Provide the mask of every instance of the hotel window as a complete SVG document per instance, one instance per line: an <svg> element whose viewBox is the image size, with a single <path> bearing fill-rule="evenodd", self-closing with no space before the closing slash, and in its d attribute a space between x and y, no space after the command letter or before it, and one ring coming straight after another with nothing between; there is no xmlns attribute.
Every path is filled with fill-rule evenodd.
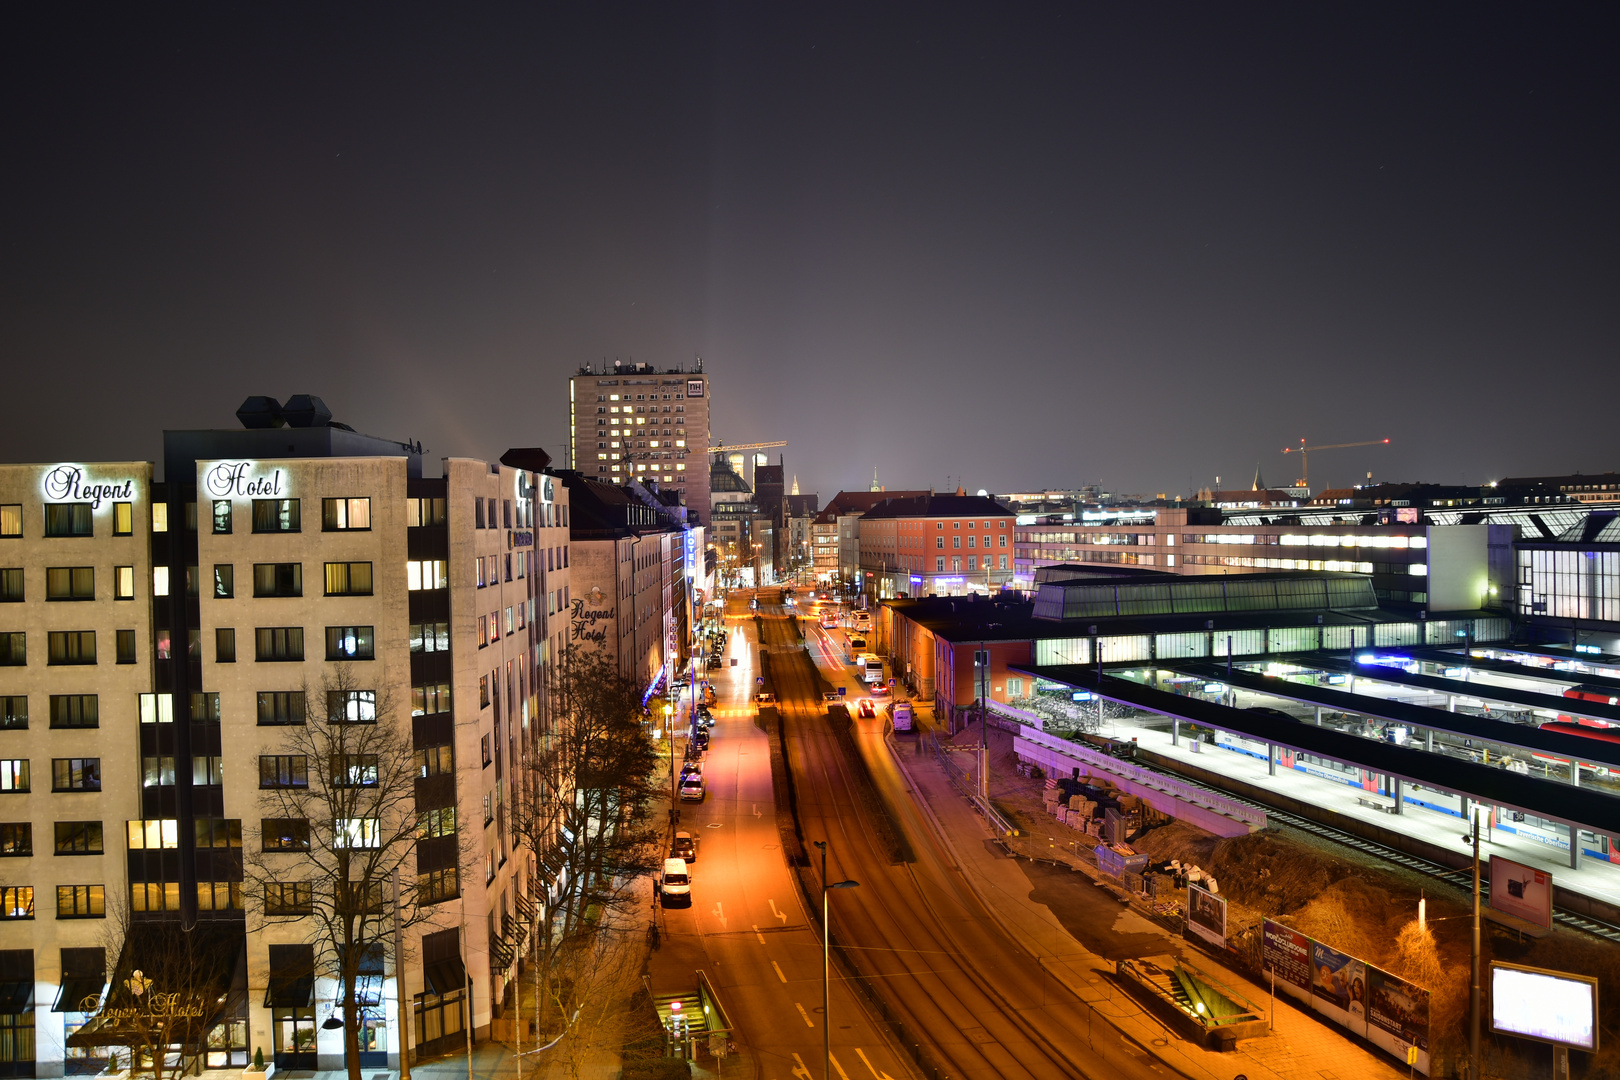
<svg viewBox="0 0 1620 1080"><path fill-rule="evenodd" d="M134 566L114 566L114 600L132 600L134 597L135 585Z"/></svg>
<svg viewBox="0 0 1620 1080"><path fill-rule="evenodd" d="M265 914L283 916L312 914L314 901L313 882L271 882L264 885L264 904Z"/></svg>
<svg viewBox="0 0 1620 1080"><path fill-rule="evenodd" d="M221 786L223 782L223 757L199 755L192 758L192 786ZM206 823L200 820L196 824L202 825Z"/></svg>
<svg viewBox="0 0 1620 1080"><path fill-rule="evenodd" d="M60 919L83 918L105 918L105 897L103 885L66 885L57 887L57 904L56 917Z"/></svg>
<svg viewBox="0 0 1620 1080"><path fill-rule="evenodd" d="M976 535L970 535L967 537L968 543L968 547L972 548L976 546Z"/></svg>
<svg viewBox="0 0 1620 1080"><path fill-rule="evenodd" d="M253 567L254 598L289 598L302 596L302 563L257 563Z"/></svg>
<svg viewBox="0 0 1620 1080"><path fill-rule="evenodd" d="M410 624L410 652L417 653L447 652L449 648L448 622Z"/></svg>
<svg viewBox="0 0 1620 1080"><path fill-rule="evenodd" d="M960 549L962 545L960 536L953 536L953 548Z"/></svg>
<svg viewBox="0 0 1620 1080"><path fill-rule="evenodd" d="M418 814L418 837L425 839L452 837L457 835L456 810L454 806L424 811ZM23 823L23 828L28 828L27 823Z"/></svg>
<svg viewBox="0 0 1620 1080"><path fill-rule="evenodd" d="M1007 537L1005 533L1003 533L998 536L998 547L1007 547Z"/></svg>
<svg viewBox="0 0 1620 1080"><path fill-rule="evenodd" d="M51 567L46 569L47 601L76 601L95 600L94 567Z"/></svg>
<svg viewBox="0 0 1620 1080"><path fill-rule="evenodd" d="M327 596L340 596L344 595L365 596L372 595L373 589L372 562L337 562L325 564L325 590Z"/></svg>
<svg viewBox="0 0 1620 1080"><path fill-rule="evenodd" d="M33 887L29 886L10 886L0 888L0 919L34 919Z"/></svg>
<svg viewBox="0 0 1620 1080"><path fill-rule="evenodd" d="M373 626L340 626L326 628L326 659L330 661L359 660L375 659L374 630Z"/></svg>
<svg viewBox="0 0 1620 1080"><path fill-rule="evenodd" d="M255 629L255 659L260 662L281 662L302 661L304 657L304 632L302 627L263 627Z"/></svg>
<svg viewBox="0 0 1620 1080"><path fill-rule="evenodd" d="M453 773L454 769L453 747L446 744L415 751L413 757L415 774L420 778Z"/></svg>
<svg viewBox="0 0 1620 1080"><path fill-rule="evenodd" d="M305 723L305 693L301 691L259 691L257 695L257 721L260 726L297 725Z"/></svg>
<svg viewBox="0 0 1620 1080"><path fill-rule="evenodd" d="M236 645L234 628L216 628L215 632L216 644L216 663L236 663Z"/></svg>
<svg viewBox="0 0 1620 1080"><path fill-rule="evenodd" d="M451 688L446 682L412 687L412 715L417 716L447 713L451 711Z"/></svg>
<svg viewBox="0 0 1620 1080"><path fill-rule="evenodd" d="M407 587L409 591L419 591L443 589L448 587L447 566L445 560L414 560L407 563Z"/></svg>
<svg viewBox="0 0 1620 1080"><path fill-rule="evenodd" d="M28 697L24 695L0 696L0 730L21 730L28 728Z"/></svg>
<svg viewBox="0 0 1620 1080"><path fill-rule="evenodd" d="M20 504L5 504L0 506L0 538L22 537L22 508Z"/></svg>
<svg viewBox="0 0 1620 1080"><path fill-rule="evenodd" d="M190 695L189 710L189 719L194 722L219 722L221 718L220 700L218 692L194 692Z"/></svg>
<svg viewBox="0 0 1620 1080"><path fill-rule="evenodd" d="M330 763L330 776L333 787L342 788L376 787L379 781L378 768L378 757L374 754L333 754Z"/></svg>
<svg viewBox="0 0 1620 1080"><path fill-rule="evenodd" d="M260 771L260 789L308 788L308 773L307 758L303 755L264 755L259 757Z"/></svg>
<svg viewBox="0 0 1620 1080"><path fill-rule="evenodd" d="M113 505L113 520L112 531L115 536L133 535L133 511L132 504L128 502L118 502Z"/></svg>
<svg viewBox="0 0 1620 1080"><path fill-rule="evenodd" d="M49 726L53 729L78 729L99 727L98 695L93 694L51 695L49 699Z"/></svg>
<svg viewBox="0 0 1620 1080"><path fill-rule="evenodd" d="M94 665L96 661L96 636L94 631L53 631L48 633L48 664L53 665Z"/></svg>
<svg viewBox="0 0 1620 1080"><path fill-rule="evenodd" d="M307 820L299 819L261 819L261 849L266 852L301 852L310 850L310 828Z"/></svg>
<svg viewBox="0 0 1620 1080"><path fill-rule="evenodd" d="M415 898L420 905L432 904L456 898L459 894L455 867L418 874L418 891ZM432 1036L437 1030L437 1008L431 1012L435 1018L432 1022L423 1021L418 1024L418 1042L426 1041L425 1031ZM419 1021L424 1016L420 1003L427 1000L435 1002L440 1000L430 995L419 996ZM461 1027L458 1020L451 1031L460 1031Z"/></svg>
<svg viewBox="0 0 1620 1080"><path fill-rule="evenodd" d="M370 500L368 496L358 498L344 498L322 499L323 531L368 531L371 527Z"/></svg>
<svg viewBox="0 0 1620 1080"><path fill-rule="evenodd" d="M14 823L0 823L0 857L32 857L32 827L30 822L16 822Z"/></svg>
<svg viewBox="0 0 1620 1080"><path fill-rule="evenodd" d="M58 504L45 504L45 537L73 537L94 535L91 506L87 503Z"/></svg>
<svg viewBox="0 0 1620 1080"><path fill-rule="evenodd" d="M25 598L25 577L23 568L0 568L0 602L23 602Z"/></svg>
<svg viewBox="0 0 1620 1080"><path fill-rule="evenodd" d="M412 498L406 500L406 523L408 527L443 526L447 520L447 501L443 498Z"/></svg>
<svg viewBox="0 0 1620 1080"><path fill-rule="evenodd" d="M942 572L945 570L945 556L937 556L935 561L936 563L936 572Z"/></svg>
<svg viewBox="0 0 1620 1080"><path fill-rule="evenodd" d="M145 819L126 821L126 842L129 850L174 850L178 848L178 822L174 819Z"/></svg>
<svg viewBox="0 0 1620 1080"><path fill-rule="evenodd" d="M137 647L136 632L131 629L115 631L115 651L117 664L133 664L137 662Z"/></svg>
<svg viewBox="0 0 1620 1080"><path fill-rule="evenodd" d="M379 848L382 833L380 818L341 818L333 821L333 844L334 848L357 850L375 850Z"/></svg>
<svg viewBox="0 0 1620 1080"><path fill-rule="evenodd" d="M175 882L132 882L130 886L131 902L131 910L139 912L179 911L179 884Z"/></svg>
<svg viewBox="0 0 1620 1080"><path fill-rule="evenodd" d="M5 632L0 634L0 666L26 666L26 641L24 632Z"/></svg>
<svg viewBox="0 0 1620 1080"><path fill-rule="evenodd" d="M173 723L172 694L158 694L146 693L138 696L139 702L140 724Z"/></svg>
<svg viewBox="0 0 1620 1080"><path fill-rule="evenodd" d="M952 571L957 573L961 572L961 556L952 556Z"/></svg>
<svg viewBox="0 0 1620 1080"><path fill-rule="evenodd" d="M327 718L329 723L347 723L370 724L376 722L376 692L371 690L358 690L354 691L327 691Z"/></svg>
<svg viewBox="0 0 1620 1080"><path fill-rule="evenodd" d="M104 850L103 841L103 823L99 821L60 821L54 823L54 849L56 855L102 854Z"/></svg>
<svg viewBox="0 0 1620 1080"><path fill-rule="evenodd" d="M28 759L0 759L0 793L8 792L25 793L30 791L30 764Z"/></svg>
<svg viewBox="0 0 1620 1080"><path fill-rule="evenodd" d="M253 533L274 533L301 532L301 521L300 500L296 499L253 500Z"/></svg>
<svg viewBox="0 0 1620 1080"><path fill-rule="evenodd" d="M52 760L52 792L85 792L101 790L100 758L57 758Z"/></svg>
<svg viewBox="0 0 1620 1080"><path fill-rule="evenodd" d="M152 531L156 533L168 532L168 507L166 503L154 503L151 508L152 516Z"/></svg>
<svg viewBox="0 0 1620 1080"><path fill-rule="evenodd" d="M214 564L214 598L232 598L234 594L234 566L230 564Z"/></svg>
<svg viewBox="0 0 1620 1080"><path fill-rule="evenodd" d="M999 569L1005 570L1008 569L1008 556L1004 554L999 556Z"/></svg>
<svg viewBox="0 0 1620 1080"><path fill-rule="evenodd" d="M968 558L968 571L974 571L978 569L977 556L970 555Z"/></svg>
<svg viewBox="0 0 1620 1080"><path fill-rule="evenodd" d="M223 535L232 533L232 502L228 500L212 500L212 530L214 534Z"/></svg>
<svg viewBox="0 0 1620 1080"><path fill-rule="evenodd" d="M169 595L170 589L170 572L168 566L154 566L153 571L153 596L158 597L165 597Z"/></svg>

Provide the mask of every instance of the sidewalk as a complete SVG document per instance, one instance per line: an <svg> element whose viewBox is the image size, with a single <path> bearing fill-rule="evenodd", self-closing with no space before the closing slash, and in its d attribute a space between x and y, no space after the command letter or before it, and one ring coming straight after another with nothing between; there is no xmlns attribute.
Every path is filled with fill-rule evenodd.
<svg viewBox="0 0 1620 1080"><path fill-rule="evenodd" d="M986 841L991 836L980 817L952 787L935 761L903 753L890 739L890 753L962 873L982 903L1008 935L1115 1028L1177 1073L1198 1080L1230 1080L1240 1074L1252 1080L1290 1080L1306 1076L1334 1080L1357 1078L1400 1080L1407 1072L1298 1009L1284 997L1275 1002L1273 1035L1248 1041L1226 1054L1201 1049L1170 1035L1161 1024L1107 977L1115 965L1077 942L1049 907L1030 899L1034 886L1019 860L1005 856ZM1269 991L1199 953L1188 958L1261 1007L1269 1007ZM1151 933L1164 939L1163 955L1178 957L1187 945L1146 919L1122 907L1114 932L1134 936ZM1094 888L1090 877L1075 876L1074 888Z"/></svg>

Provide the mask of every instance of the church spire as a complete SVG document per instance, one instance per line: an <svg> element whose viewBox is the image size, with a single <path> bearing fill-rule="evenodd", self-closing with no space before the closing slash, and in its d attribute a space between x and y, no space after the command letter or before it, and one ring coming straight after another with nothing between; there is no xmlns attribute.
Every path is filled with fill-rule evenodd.
<svg viewBox="0 0 1620 1080"><path fill-rule="evenodd" d="M1256 492L1268 490L1261 474L1261 467L1257 464L1253 485L1251 490Z"/></svg>
<svg viewBox="0 0 1620 1080"><path fill-rule="evenodd" d="M878 475L878 471L876 467L874 467L874 474L872 483L869 490L872 492L881 492L883 489L879 482Z"/></svg>
<svg viewBox="0 0 1620 1080"><path fill-rule="evenodd" d="M800 492L798 482L797 482L796 473L793 478L791 493L794 496L799 496Z"/></svg>

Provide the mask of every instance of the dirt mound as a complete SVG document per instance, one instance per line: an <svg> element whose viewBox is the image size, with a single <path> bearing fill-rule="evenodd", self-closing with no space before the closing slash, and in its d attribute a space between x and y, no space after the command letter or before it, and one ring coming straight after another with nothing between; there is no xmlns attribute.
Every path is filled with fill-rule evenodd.
<svg viewBox="0 0 1620 1080"><path fill-rule="evenodd" d="M1197 827L1177 821L1172 821L1140 834L1132 840L1132 845L1136 850L1146 853L1156 862L1175 860L1205 868L1212 867L1212 857L1218 838Z"/></svg>

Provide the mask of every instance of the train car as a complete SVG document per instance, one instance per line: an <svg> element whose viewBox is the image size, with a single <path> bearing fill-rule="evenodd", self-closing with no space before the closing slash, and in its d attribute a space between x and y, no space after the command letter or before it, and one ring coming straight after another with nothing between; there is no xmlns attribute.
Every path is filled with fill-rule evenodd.
<svg viewBox="0 0 1620 1080"><path fill-rule="evenodd" d="M1610 705L1620 705L1620 689L1598 684L1580 684L1566 689L1563 694L1564 698ZM1615 726L1601 720L1560 714L1557 722L1563 724L1576 724L1584 727L1601 729ZM1581 735L1587 732L1576 732Z"/></svg>

